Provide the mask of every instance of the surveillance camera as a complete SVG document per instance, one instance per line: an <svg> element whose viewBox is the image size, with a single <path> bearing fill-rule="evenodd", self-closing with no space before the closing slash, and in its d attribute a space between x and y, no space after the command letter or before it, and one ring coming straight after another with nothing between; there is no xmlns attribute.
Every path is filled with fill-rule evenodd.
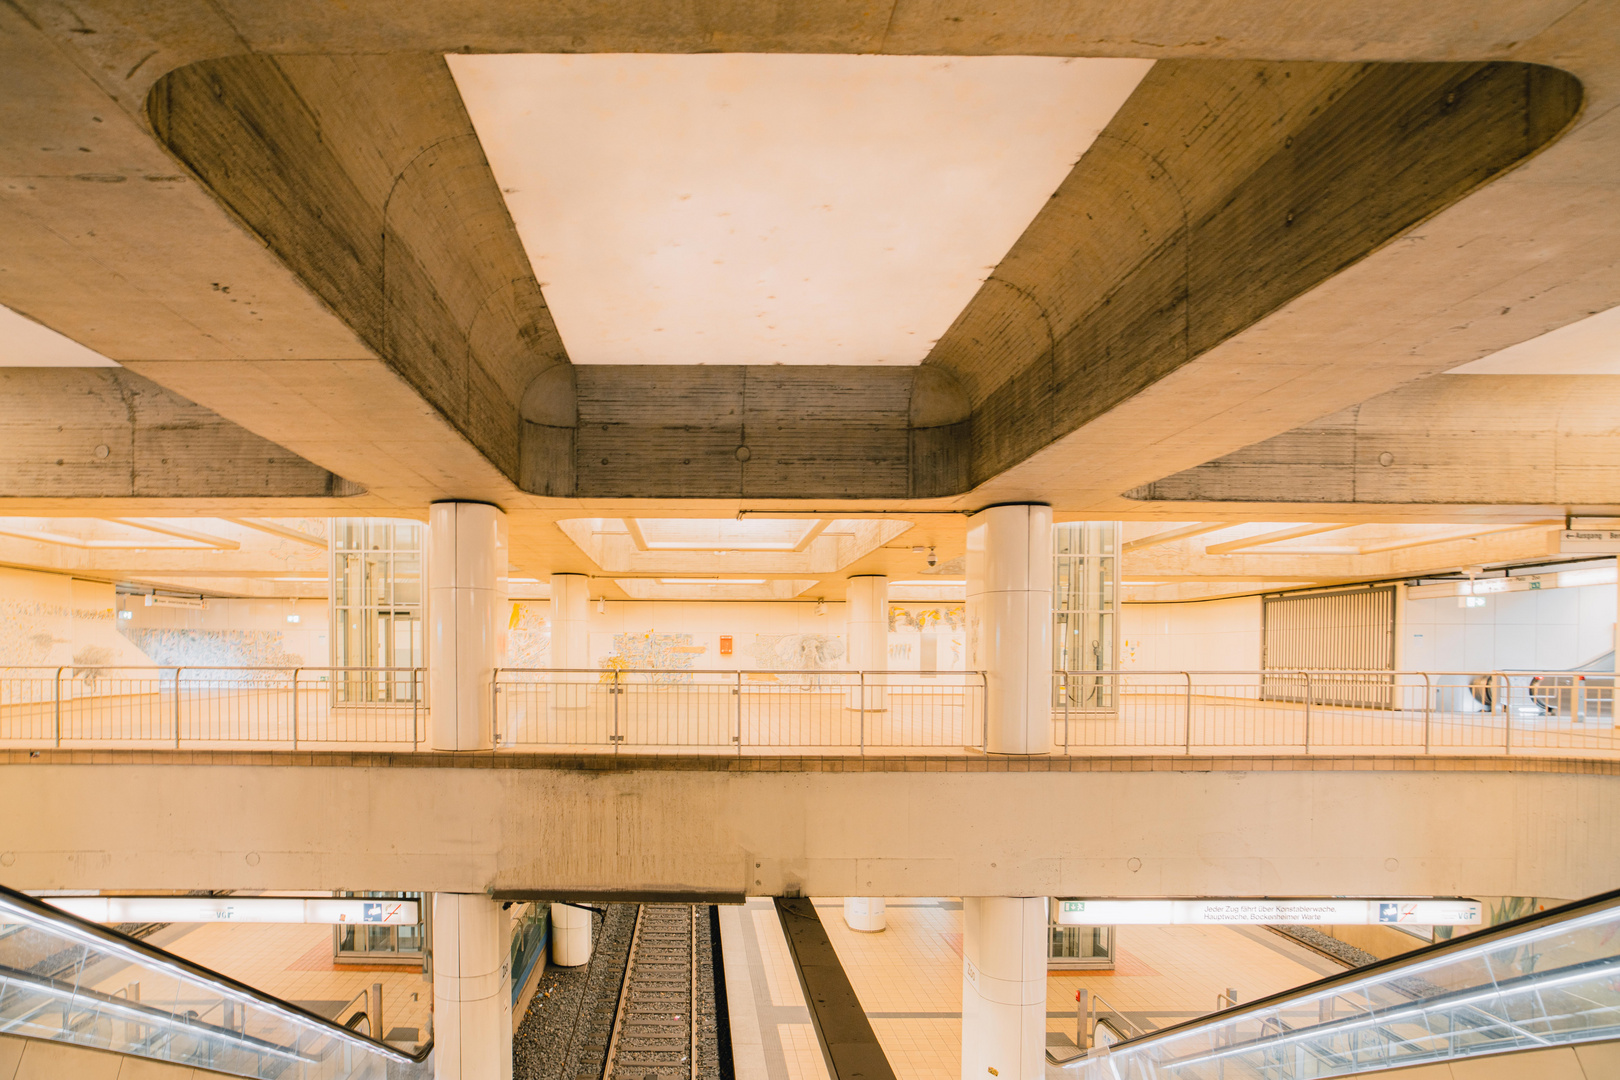
<svg viewBox="0 0 1620 1080"><path fill-rule="evenodd" d="M937 556L934 549L931 546L928 550L927 559L927 564L931 569L937 565Z"/></svg>

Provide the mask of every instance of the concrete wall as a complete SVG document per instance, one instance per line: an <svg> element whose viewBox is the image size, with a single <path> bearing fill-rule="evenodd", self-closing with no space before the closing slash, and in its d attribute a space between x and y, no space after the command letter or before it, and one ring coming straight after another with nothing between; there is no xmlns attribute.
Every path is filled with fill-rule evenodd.
<svg viewBox="0 0 1620 1080"><path fill-rule="evenodd" d="M63 575L0 568L0 666L10 667L107 664L148 664L143 654L117 632L114 589L111 584L81 580Z"/></svg>
<svg viewBox="0 0 1620 1080"><path fill-rule="evenodd" d="M1259 668L1261 649L1261 606L1259 597L1242 597L1225 600L1178 604L1123 604L1120 619L1120 669L1188 671L1251 670Z"/></svg>
<svg viewBox="0 0 1620 1080"><path fill-rule="evenodd" d="M290 665L329 666L329 610L325 599L210 599L204 609L146 606L141 596L122 597L122 605L131 615L119 623L120 630L156 663L207 665L236 664L282 666ZM288 616L297 616L297 623L288 622Z"/></svg>
<svg viewBox="0 0 1620 1080"><path fill-rule="evenodd" d="M1460 608L1455 597L1400 600L1396 665L1405 671L1486 671L1502 668L1561 670L1583 664L1613 649L1617 593L1611 584L1491 594L1482 608ZM1243 597L1226 600L1177 604L1124 604L1121 613L1120 668L1126 669L1180 671L1252 670L1260 665L1262 630L1260 597Z"/></svg>
<svg viewBox="0 0 1620 1080"><path fill-rule="evenodd" d="M602 613L594 600L587 607L589 665L596 667L617 656L636 661L632 666L672 667L682 664L695 669L736 670L821 666L835 670L849 667L844 602L829 600L819 615L814 602L684 602L608 600ZM891 619L888 668L917 671L929 648L925 638L932 637L933 670L961 670L964 665L964 630L961 601L897 601L890 604L891 613L902 608L908 617ZM509 623L507 666L544 667L550 663L550 626L548 601L514 601L516 611ZM732 637L732 654L721 654L721 636ZM933 612L919 621L919 613Z"/></svg>
<svg viewBox="0 0 1620 1080"><path fill-rule="evenodd" d="M468 892L648 890L811 895L1537 895L1582 897L1611 887L1620 844L1620 778L1592 772L1507 771L1498 763L1457 761L1438 771L1328 771L1331 761L1298 772L1286 757L1264 761L1269 771L1214 771L1212 761L1162 762L1152 771L994 772L961 760L844 761L850 771L767 772L763 768L801 768L790 761L681 763L669 770L608 758L559 769L539 758L403 755L350 765L351 756L263 755L245 765L240 754L98 752L99 764L69 764L66 752L34 758L19 750L0 769L0 880L15 888L393 889Z"/></svg>

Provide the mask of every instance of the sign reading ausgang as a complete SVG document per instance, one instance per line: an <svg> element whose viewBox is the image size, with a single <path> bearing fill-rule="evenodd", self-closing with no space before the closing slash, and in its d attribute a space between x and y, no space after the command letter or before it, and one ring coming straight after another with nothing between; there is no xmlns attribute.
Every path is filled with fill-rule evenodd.
<svg viewBox="0 0 1620 1080"><path fill-rule="evenodd" d="M1560 533L1559 553L1620 554L1620 530L1606 529L1566 529Z"/></svg>
<svg viewBox="0 0 1620 1080"><path fill-rule="evenodd" d="M1339 925L1379 924L1466 926L1481 924L1481 903L1470 899L1387 899L1287 898L1283 899L1207 898L1190 900L1150 899L1141 900L1079 899L1059 900L1058 921L1060 925L1192 925L1215 924L1290 924Z"/></svg>

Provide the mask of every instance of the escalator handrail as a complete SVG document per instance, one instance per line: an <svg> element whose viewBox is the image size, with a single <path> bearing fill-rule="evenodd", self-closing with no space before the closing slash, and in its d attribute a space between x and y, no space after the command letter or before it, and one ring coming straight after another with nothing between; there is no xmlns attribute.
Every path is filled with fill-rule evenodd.
<svg viewBox="0 0 1620 1080"><path fill-rule="evenodd" d="M292 1019L322 1028L337 1038L359 1041L368 1049L384 1054L399 1061L419 1064L425 1061L433 1047L432 1037L414 1054L375 1038L358 1034L329 1019L291 1002L272 996L227 976L108 928L73 915L11 888L0 885L0 916L6 907L17 909L91 948L128 955L134 952L141 962L178 971L188 978L208 984L231 995L251 998L259 1007L288 1015Z"/></svg>
<svg viewBox="0 0 1620 1080"><path fill-rule="evenodd" d="M1406 1017L1386 1014L1398 1010L1423 1013L1451 1008L1478 1008L1465 998L1477 997L1487 984L1493 993L1508 992L1548 980L1605 974L1620 974L1620 956L1589 960L1559 968L1536 972L1421 998L1391 1009L1338 1018L1327 1022L1291 1027L1275 1036L1263 1035L1259 1038L1232 1043L1222 1048L1223 1053L1236 1053L1257 1049L1276 1042L1284 1034L1293 1037L1329 1035L1341 1030L1359 1029L1385 1030ZM1511 1026L1512 1021L1487 1013L1490 1022L1476 1027ZM1393 1041L1410 1042L1387 1030L1385 1037ZM1454 1029L1444 1036L1453 1038L1458 1032Z"/></svg>
<svg viewBox="0 0 1620 1080"><path fill-rule="evenodd" d="M1331 988L1366 982L1370 976L1424 966L1430 961L1452 953L1471 951L1494 940L1514 937L1528 930L1545 928L1575 920L1605 909L1620 907L1620 888L1500 924L1487 929L1388 958L1307 984L1159 1029L1151 1033L1114 1044L1113 1051L1130 1048L1208 1025L1225 1023L1247 1014L1269 1010L1296 1000L1314 997Z"/></svg>
<svg viewBox="0 0 1620 1080"><path fill-rule="evenodd" d="M216 1038L225 1038L278 1056L313 1062L319 1059L253 1035L207 1022L187 1014L173 1012L138 1001L131 1000L0 964L0 986L17 985L32 987L55 997L82 1000L99 1007L112 1009L158 1025L187 1027ZM0 1017L0 1025L6 1021Z"/></svg>

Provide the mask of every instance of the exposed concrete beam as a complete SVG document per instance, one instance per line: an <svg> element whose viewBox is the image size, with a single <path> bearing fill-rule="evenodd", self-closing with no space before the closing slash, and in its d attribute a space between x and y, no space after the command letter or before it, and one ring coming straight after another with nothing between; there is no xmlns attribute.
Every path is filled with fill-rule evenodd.
<svg viewBox="0 0 1620 1080"><path fill-rule="evenodd" d="M238 753L198 751L97 751L97 764L69 764L71 751L12 751L0 767L0 844L9 885L25 889L343 889L587 893L598 890L766 895L1112 895L1589 895L1609 888L1620 849L1620 782L1607 762L1524 759L1403 760L1380 772L1326 759L1267 758L1262 769L1246 771L1240 759L1154 759L1151 769L1109 761L1087 771L944 771L949 765L988 766L955 758L917 772L918 762L870 760L836 771L778 772L783 763L760 761L760 772L708 761L667 768L618 757L575 768L546 767L541 759L493 761L475 756L270 754L254 765ZM248 791L259 811L220 827L219 809L240 803ZM1052 821L1086 821L1088 829L1052 829Z"/></svg>
<svg viewBox="0 0 1620 1080"><path fill-rule="evenodd" d="M1367 555L1393 551L1401 551L1507 533L1520 531L1527 526L1517 524L1484 528L1473 528L1443 535L1388 542L1378 542L1360 546L1357 554ZM1556 526L1562 523L1551 519L1530 524L1533 526Z"/></svg>
<svg viewBox="0 0 1620 1080"><path fill-rule="evenodd" d="M1620 401L1620 376L1442 375L1413 384L1130 492L1130 498L1156 502L1233 503L1431 504L1500 502L1601 506L1620 502L1620 425L1616 421L1615 401Z"/></svg>
<svg viewBox="0 0 1620 1080"><path fill-rule="evenodd" d="M1217 457L1388 389L1616 303L1615 59L1595 44L1612 39L1615 14L1604 6L1551 1L1468 11L1444 4L1419 14L1352 7L1299 13L1229 2L1195 8L1125 9L1077 0L1056 8L893 12L808 8L786 17L634 4L581 16L525 12L489 1L393 10L296 3L271 17L234 1L220 6L174 0L159 18L121 0L87 0L71 10L31 0L0 13L9 50L1 66L31 120L4 125L5 175L38 179L6 196L0 258L30 275L5 274L0 299L123 360L117 345L137 341L144 365L164 360L166 384L327 467L409 506L440 493L515 499L511 476L490 466L471 411L460 401L427 398L311 294L254 237L203 196L130 120L138 117L151 81L187 65L244 52L365 54L391 49L431 57L449 49L984 52L1173 57L1207 67L1238 56L1364 60L1370 34L1379 57L1555 63L1584 78L1595 96L1570 136L1519 170L1433 216L1401 243L1343 233L1322 244L1298 238L1331 227L1336 198L1354 201L1362 226L1387 225L1414 207L1398 205L1403 175L1424 175L1439 206L1456 177L1442 172L1447 163L1497 177L1552 133L1531 83L1546 77L1518 67L1524 93L1516 116L1506 82L1496 78L1483 103L1468 92L1417 96L1442 108L1386 118L1417 143L1353 156L1343 169L1314 139L1371 82L1315 98L1283 85L1304 77L1304 66L1274 62L1260 94L1239 79L1223 92L1187 94L1181 124L1167 139L1167 165L1155 173L1140 138L1175 125L1153 117L1149 132L1132 132L1137 163L1120 159L1125 204L1093 234L1083 200L1068 204L1082 244L1056 245L1052 267L1073 255L1073 296L1064 288L1030 290L1037 311L1018 313L1024 346L985 349L975 380L1015 405L1017 386L1056 373L1058 397L1016 417L1033 435L989 423L974 437L990 463L1021 460L982 485L970 502L1039 497L1073 510L1116 512L1118 492ZM1191 161L1219 144L1233 156L1226 164L1245 177L1294 175L1303 196L1311 181L1306 155L1341 181L1303 199L1256 180L1248 236L1277 262L1239 255L1240 212L1230 233L1200 232L1203 193ZM1180 247L1189 276L1175 277L1171 250L1149 268L1169 284L1142 292L1110 291L1113 275L1089 275L1177 235L1177 220L1192 222L1200 243ZM1114 335L1112 346L1075 368L1055 343L1076 324ZM336 357L356 366L345 381L302 383L278 358L325 363ZM119 169L85 173L77 146ZM189 365L232 360L230 375L212 378ZM1249 271L1211 279L1204 258ZM1154 334L1183 310L1186 334ZM334 148L347 142L341 116L329 118ZM1355 169L1369 168L1379 179L1355 193ZM1217 342L1195 358L1179 342ZM351 179L368 173L365 163L342 163ZM1490 156L1519 140L1506 165ZM394 108L414 108L410 95L395 95ZM1227 315L1250 319L1243 327L1222 326Z"/></svg>
<svg viewBox="0 0 1620 1080"><path fill-rule="evenodd" d="M339 497L359 492L355 485L131 371L109 368L0 368L0 499L49 496L100 499L112 497L163 498L301 496ZM131 519L133 526L216 546L219 538Z"/></svg>
<svg viewBox="0 0 1620 1080"><path fill-rule="evenodd" d="M326 537L316 536L266 520L250 518L226 518L226 520L238 525L322 550L327 550L330 545Z"/></svg>
<svg viewBox="0 0 1620 1080"><path fill-rule="evenodd" d="M191 541L204 547L217 550L238 550L241 546L239 542L215 535L166 523L132 518L110 518L112 522L158 534L170 536Z"/></svg>
<svg viewBox="0 0 1620 1080"><path fill-rule="evenodd" d="M1267 545L1304 537L1342 530L1350 526L1343 523L1311 524L1291 527L1206 546L1205 553L1209 555L1220 555L1240 552Z"/></svg>
<svg viewBox="0 0 1620 1080"><path fill-rule="evenodd" d="M1189 538L1232 527L1234 522L1201 522L1187 526L1163 531L1125 542L1121 548L1122 554L1127 554L1163 544Z"/></svg>

